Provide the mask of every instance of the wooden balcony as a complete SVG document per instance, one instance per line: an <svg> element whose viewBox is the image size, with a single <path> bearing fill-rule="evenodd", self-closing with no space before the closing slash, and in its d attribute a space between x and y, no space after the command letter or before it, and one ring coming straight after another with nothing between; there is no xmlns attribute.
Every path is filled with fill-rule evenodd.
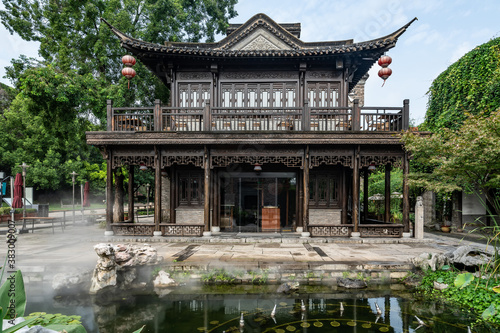
<svg viewBox="0 0 500 333"><path fill-rule="evenodd" d="M356 131L397 132L408 129L409 117L409 101L405 100L402 107L359 107L357 102L351 107L313 108L306 105L302 107L278 108L241 108L211 107L208 100L205 107L198 108L174 107L162 107L157 99L153 107L135 107L121 108L112 106L112 102L108 100L107 113L108 126L106 131L129 132L272 132L352 132Z"/></svg>

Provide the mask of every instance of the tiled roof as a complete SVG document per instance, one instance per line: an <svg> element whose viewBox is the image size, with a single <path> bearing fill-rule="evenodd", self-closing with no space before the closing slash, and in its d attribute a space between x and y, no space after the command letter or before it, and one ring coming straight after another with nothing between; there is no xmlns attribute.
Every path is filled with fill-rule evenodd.
<svg viewBox="0 0 500 333"><path fill-rule="evenodd" d="M289 57L320 56L337 55L364 51L393 48L397 40L416 19L416 17L406 25L389 35L373 40L358 43L354 43L350 40L309 43L305 43L280 26L263 14L258 14L235 30L228 36L219 42L215 43L166 43L166 45L161 45L138 40L126 35L111 25L106 20L102 19L120 39L122 46L133 51L146 51L168 55L198 56L246 58L271 57ZM268 30L292 48L285 50L233 50L229 48L242 39L252 31L258 27L262 27Z"/></svg>

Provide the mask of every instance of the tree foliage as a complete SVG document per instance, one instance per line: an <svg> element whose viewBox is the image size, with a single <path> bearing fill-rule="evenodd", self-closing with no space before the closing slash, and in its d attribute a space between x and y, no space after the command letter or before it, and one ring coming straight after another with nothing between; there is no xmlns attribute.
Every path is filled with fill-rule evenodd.
<svg viewBox="0 0 500 333"><path fill-rule="evenodd" d="M423 128L432 131L437 131L443 128L458 129L467 117L466 112L476 115L482 113L486 116L500 107L500 37L476 47L450 66L434 80L428 92L429 97L428 108Z"/></svg>
<svg viewBox="0 0 500 333"><path fill-rule="evenodd" d="M103 166L101 157L96 148L86 146L85 131L101 129L106 125L106 99L112 99L115 106L128 106L132 104L150 105L157 98L168 103L169 91L140 61L134 66L137 75L132 82L132 89L127 89L126 80L121 74L121 57L126 53L108 27L100 22L101 16L125 33L135 38L157 43L167 41L213 41L216 33L225 31L229 19L235 16L234 6L237 0L69 0L65 1L43 0L3 0L5 9L0 11L0 21L10 32L19 34L24 40L40 42L39 60L31 59L24 56L13 60L11 66L7 68L7 76L14 85L15 91L0 86L0 144L0 170L14 173L19 170L18 165L25 162L31 166L28 173L27 182L39 189L54 189L70 184L70 172L77 171L79 181L94 179L102 185Z"/></svg>
<svg viewBox="0 0 500 333"><path fill-rule="evenodd" d="M411 184L438 192L450 192L456 190L463 190L469 192L479 190L487 195L490 189L500 188L500 108L487 116L483 114L473 115L469 113L463 124L458 130L444 129L440 132L429 136L423 136L414 132L407 132L403 134L402 140L413 157L414 161L422 165L430 167L433 171L429 173L410 173L410 180Z"/></svg>

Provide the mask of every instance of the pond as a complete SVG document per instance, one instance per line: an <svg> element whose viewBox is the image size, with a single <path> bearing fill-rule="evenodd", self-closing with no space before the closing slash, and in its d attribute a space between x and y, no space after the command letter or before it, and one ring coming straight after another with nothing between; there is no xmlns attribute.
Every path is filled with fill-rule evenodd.
<svg viewBox="0 0 500 333"><path fill-rule="evenodd" d="M28 297L28 312L42 311L50 313L75 314L82 316L82 321L88 332L112 333L131 332L146 324L144 332L177 332L233 333L268 332L272 333L305 332L312 333L333 332L468 332L467 327L476 321L468 312L452 309L437 302L426 302L415 299L409 291L403 290L380 289L360 290L340 290L335 287L321 286L301 286L298 293L288 295L275 293L276 286L235 286L235 287L219 286L186 286L175 289L161 298L155 295L147 295L111 297L111 295L95 297L57 297L50 301L43 300L43 297ZM495 329L475 327L471 332L491 332ZM419 323L419 318L424 324Z"/></svg>

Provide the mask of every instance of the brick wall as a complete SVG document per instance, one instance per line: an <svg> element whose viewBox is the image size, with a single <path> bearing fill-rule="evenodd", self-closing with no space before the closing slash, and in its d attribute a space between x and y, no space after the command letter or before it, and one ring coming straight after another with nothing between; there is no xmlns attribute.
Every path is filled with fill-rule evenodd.
<svg viewBox="0 0 500 333"><path fill-rule="evenodd" d="M204 224L204 209L202 208L186 208L180 207L176 209L176 223L179 224Z"/></svg>
<svg viewBox="0 0 500 333"><path fill-rule="evenodd" d="M342 209L309 209L309 225L317 225L321 224L322 225L326 224L333 225L341 225L341 215Z"/></svg>
<svg viewBox="0 0 500 333"><path fill-rule="evenodd" d="M359 106L362 107L364 106L365 102L364 98L365 94L365 83L369 76L368 74L365 74L362 78L356 85L349 94L348 102L348 106L352 107L354 99L358 99L359 101Z"/></svg>
<svg viewBox="0 0 500 333"><path fill-rule="evenodd" d="M170 215L170 188L171 184L169 178L165 176L162 176L162 184L161 205L162 209L161 220L164 223L170 223L171 220Z"/></svg>

